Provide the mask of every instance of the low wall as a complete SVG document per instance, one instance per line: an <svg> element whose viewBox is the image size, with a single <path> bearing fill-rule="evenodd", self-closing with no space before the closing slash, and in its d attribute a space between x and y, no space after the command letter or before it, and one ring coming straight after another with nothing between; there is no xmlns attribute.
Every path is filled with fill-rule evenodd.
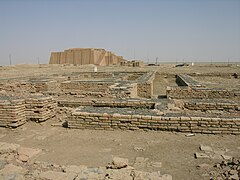
<svg viewBox="0 0 240 180"><path fill-rule="evenodd" d="M42 122L47 120L55 116L55 110L57 106L57 104L53 98L51 97L37 96L33 96L35 97L28 97L25 101L25 105L26 109L25 111L27 120L30 120L38 122Z"/></svg>
<svg viewBox="0 0 240 180"><path fill-rule="evenodd" d="M221 118L199 117L184 117L186 116L177 117L151 116L133 115L107 114L82 112L75 111L69 116L67 122L69 128L86 129L107 130L121 129L124 130L156 130L173 131L197 133L216 134L240 134L240 118Z"/></svg>
<svg viewBox="0 0 240 180"><path fill-rule="evenodd" d="M68 81L61 83L61 88L63 91L67 91L71 90L75 91L76 90L81 91L85 91L90 92L88 91L97 92L104 92L109 91L109 86L113 85L115 83L111 82L95 81Z"/></svg>
<svg viewBox="0 0 240 180"><path fill-rule="evenodd" d="M60 87L61 89L64 93L69 93L72 95L80 95L90 97L109 97L111 93L110 92L110 86L115 84L112 82L94 81L64 81L66 82L62 82Z"/></svg>
<svg viewBox="0 0 240 180"><path fill-rule="evenodd" d="M94 101L90 100L91 101L84 100L86 101L73 101L61 100L63 101L58 101L58 106L63 107L72 107L87 106L102 107L106 107L128 108L126 107L135 108L140 108L153 109L155 105L155 102L141 101L96 101L98 100Z"/></svg>
<svg viewBox="0 0 240 180"><path fill-rule="evenodd" d="M148 98L152 98L153 94L153 83L155 76L155 72L148 72L150 73L146 73L139 78L137 80L137 94L139 97Z"/></svg>
<svg viewBox="0 0 240 180"><path fill-rule="evenodd" d="M12 97L0 97L0 126L6 127L10 127L15 128L25 123L26 122L25 109L25 103L24 99L20 99Z"/></svg>
<svg viewBox="0 0 240 180"><path fill-rule="evenodd" d="M224 98L233 98L240 97L240 92L238 91L233 91L222 89L205 88L187 87L167 87L167 92L166 90L167 96L168 98L181 99L189 98L192 99L207 99Z"/></svg>
<svg viewBox="0 0 240 180"><path fill-rule="evenodd" d="M70 75L71 80L77 80L85 78L90 78L99 79L103 78L106 79L113 78L114 76L114 74L113 73L105 72L86 72L82 73L83 72L75 74L74 73L71 77Z"/></svg>
<svg viewBox="0 0 240 180"><path fill-rule="evenodd" d="M110 91L111 97L116 98L136 98L137 96L137 84L135 83L123 82L120 82L116 83L114 85L110 86Z"/></svg>
<svg viewBox="0 0 240 180"><path fill-rule="evenodd" d="M186 74L178 74L180 75L176 75L176 82L181 85L183 86L196 87L201 87L202 85L198 82L195 80L190 76Z"/></svg>
<svg viewBox="0 0 240 180"><path fill-rule="evenodd" d="M192 100L188 101L185 101L184 104L184 108L186 108L190 110L198 110L202 111L213 110L225 111L229 112L233 112L240 111L240 103L227 101L220 101L216 102L214 101L210 102L195 100L196 101Z"/></svg>
<svg viewBox="0 0 240 180"><path fill-rule="evenodd" d="M10 127L15 128L23 124L28 120L33 120L37 122L40 122L45 121L55 116L55 110L57 106L56 102L54 101L52 97L37 96L33 97L23 98L21 99L16 97L0 96L0 126L6 127Z"/></svg>

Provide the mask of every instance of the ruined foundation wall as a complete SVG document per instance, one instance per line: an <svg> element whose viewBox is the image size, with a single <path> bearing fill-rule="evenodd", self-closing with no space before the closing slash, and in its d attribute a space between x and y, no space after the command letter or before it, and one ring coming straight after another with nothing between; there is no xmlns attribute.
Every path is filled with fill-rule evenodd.
<svg viewBox="0 0 240 180"><path fill-rule="evenodd" d="M183 86L196 87L202 87L203 85L198 82L190 76L186 74L179 74L177 75L176 76L176 81L179 85Z"/></svg>
<svg viewBox="0 0 240 180"><path fill-rule="evenodd" d="M25 103L26 111L25 109L27 121L28 120L30 120L38 122L42 122L47 120L55 116L55 110L57 106L57 104L55 100L54 101L52 97L44 97L40 96L42 97L30 97L26 99Z"/></svg>
<svg viewBox="0 0 240 180"><path fill-rule="evenodd" d="M55 116L55 110L57 106L57 104L53 99L52 97L46 97L42 96L34 97L29 97L25 99L24 98L20 99L15 97L3 96L4 97L0 97L0 126L9 127L15 128L23 124L28 120L33 120L39 122L45 121Z"/></svg>
<svg viewBox="0 0 240 180"><path fill-rule="evenodd" d="M26 122L25 109L25 100L23 99L17 99L10 97L0 97L0 126L9 127L15 128L25 123Z"/></svg>
<svg viewBox="0 0 240 180"><path fill-rule="evenodd" d="M177 117L150 116L133 115L129 115L98 113L78 112L76 111L71 114L67 121L69 128L86 129L109 130L119 129L124 130L160 130L171 131L188 132L195 133L218 134L240 134L240 118L221 118L199 117L184 117L186 116Z"/></svg>
<svg viewBox="0 0 240 180"><path fill-rule="evenodd" d="M148 72L150 73L146 73L139 78L137 80L137 94L139 97L148 98L152 98L153 94L153 83L155 76L155 72Z"/></svg>
<svg viewBox="0 0 240 180"><path fill-rule="evenodd" d="M61 89L64 91L68 90L72 91L71 90L75 91L76 90L81 91L85 91L100 92L104 92L109 91L109 86L115 84L111 82L105 82L89 81L68 81L66 82L61 83Z"/></svg>
<svg viewBox="0 0 240 180"><path fill-rule="evenodd" d="M123 101L113 100L114 101L99 100L91 101L93 100L77 101L73 101L61 100L63 101L58 101L58 106L63 107L76 107L74 108L81 106L86 106L103 107L120 108L128 108L126 107L134 108L138 108L151 109L155 106L155 102L141 101L127 101L121 100Z"/></svg>
<svg viewBox="0 0 240 180"><path fill-rule="evenodd" d="M240 97L240 92L236 90L237 91L231 90L220 89L208 88L200 88L182 87L167 87L167 92L166 90L167 96L168 98L181 99L189 98L190 99L205 99L230 98L235 98Z"/></svg>
<svg viewBox="0 0 240 180"><path fill-rule="evenodd" d="M186 108L190 110L198 110L202 111L215 110L221 111L234 112L240 111L240 103L236 102L224 101L219 101L217 102L213 101L209 102L197 100L189 100L184 102L184 108ZM239 115L240 117L240 114Z"/></svg>

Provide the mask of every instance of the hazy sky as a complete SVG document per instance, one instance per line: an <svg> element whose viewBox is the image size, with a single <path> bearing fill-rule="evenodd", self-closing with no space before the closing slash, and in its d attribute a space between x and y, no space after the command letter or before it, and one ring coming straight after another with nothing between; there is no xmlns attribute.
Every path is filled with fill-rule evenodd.
<svg viewBox="0 0 240 180"><path fill-rule="evenodd" d="M157 56L160 62L169 61L205 61L227 61L228 57L232 61L236 61L240 62L240 0L0 0L0 65L5 65L9 64L9 54L11 54L13 64L26 63L37 63L39 57L40 63L48 63L51 51L62 51L65 49L77 47L89 47L104 48L112 51L129 59L135 58L154 62Z"/></svg>

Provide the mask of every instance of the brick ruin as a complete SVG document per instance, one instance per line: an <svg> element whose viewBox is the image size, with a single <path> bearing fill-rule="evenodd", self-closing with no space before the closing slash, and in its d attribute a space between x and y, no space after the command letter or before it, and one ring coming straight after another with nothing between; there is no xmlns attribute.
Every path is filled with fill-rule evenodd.
<svg viewBox="0 0 240 180"><path fill-rule="evenodd" d="M26 122L25 105L24 99L17 99L19 98L1 96L0 99L0 126L9 127L17 127L25 123Z"/></svg>
<svg viewBox="0 0 240 180"><path fill-rule="evenodd" d="M95 113L82 112L77 110L73 112L68 121L68 128L86 129L107 130L121 129L122 130L154 130L173 131L193 133L219 134L233 134L238 135L240 134L239 130L240 124L240 118L228 118L206 117L202 117L176 116L178 117L170 116L156 116L132 114L133 115L119 114Z"/></svg>
<svg viewBox="0 0 240 180"><path fill-rule="evenodd" d="M1 96L0 99L0 109L1 115L0 122L0 126L6 127L10 127L14 128L22 125L25 123L30 120L38 122L42 122L47 120L55 116L56 103L53 99L52 97L36 96L28 97L24 98L20 98L12 96Z"/></svg>
<svg viewBox="0 0 240 180"><path fill-rule="evenodd" d="M87 96L100 97L123 98L125 97L130 98L142 97L145 98L151 98L153 94L153 82L155 73L153 72L145 73L141 74L137 73L135 77L131 76L129 76L129 73L125 73L121 72L123 73L113 73L114 76L109 76L111 77L103 80L76 80L66 81L61 83L61 88L62 92L66 93L74 94L86 97ZM96 74L92 72L91 76L95 79L96 79ZM100 74L99 77L104 76L106 75L104 74Z"/></svg>
<svg viewBox="0 0 240 180"><path fill-rule="evenodd" d="M142 61L138 61L134 60L132 61L122 61L120 62L120 66L135 67L144 67L144 62Z"/></svg>
<svg viewBox="0 0 240 180"><path fill-rule="evenodd" d="M192 74L175 74L163 74L153 71L142 71L128 72L117 71L113 72L73 72L69 74L38 78L2 80L0 87L0 92L5 92L6 96L2 96L0 103L1 121L0 119L1 126L10 127L16 127L25 123L30 120L38 122L42 122L53 118L60 109L64 108L69 109L69 113L64 117L68 128L110 130L118 129L125 130L159 130L214 134L240 134L240 94L238 88L228 88L210 87L206 84L197 80L200 75ZM176 86L168 86L163 97L158 97L156 89L156 84L161 77L165 82L169 78L176 82ZM222 75L227 78L230 75Z"/></svg>

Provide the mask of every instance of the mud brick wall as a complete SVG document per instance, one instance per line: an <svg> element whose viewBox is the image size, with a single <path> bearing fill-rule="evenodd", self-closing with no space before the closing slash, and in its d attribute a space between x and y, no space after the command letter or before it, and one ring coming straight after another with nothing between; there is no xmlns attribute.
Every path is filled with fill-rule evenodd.
<svg viewBox="0 0 240 180"><path fill-rule="evenodd" d="M52 97L30 97L26 99L25 103L26 108L25 113L26 111L26 116L27 120L32 120L38 122L46 121L54 116L55 116L55 110L57 106L57 104L53 99Z"/></svg>
<svg viewBox="0 0 240 180"><path fill-rule="evenodd" d="M137 96L137 85L136 83L132 83L124 82L125 83L119 82L121 83L115 83L114 85L110 86L110 94L111 94L113 98L136 98Z"/></svg>
<svg viewBox="0 0 240 180"><path fill-rule="evenodd" d="M102 78L106 79L104 78L108 79L106 78L111 78L113 77L113 73L101 72L89 72L87 73L82 73L75 77L73 76L72 75L71 79L75 79L78 80L76 79L87 78L93 78L95 79Z"/></svg>
<svg viewBox="0 0 240 180"><path fill-rule="evenodd" d="M29 92L36 92L36 89L35 88L31 83L23 81L22 83L21 81L17 82L15 81L11 82L12 81L8 82L1 83L0 87L0 91L3 90L7 92L12 94L13 96L17 97L21 96L25 94L29 94Z"/></svg>
<svg viewBox="0 0 240 180"><path fill-rule="evenodd" d="M87 100L81 101L70 101L64 100L62 101L58 101L58 106L63 107L73 107L86 106L103 107L116 107L123 108L127 107L134 108L140 108L153 109L155 105L155 102L139 101L104 101L106 100L100 101L97 100L93 101L85 101Z"/></svg>
<svg viewBox="0 0 240 180"><path fill-rule="evenodd" d="M85 129L108 130L120 129L123 130L153 130L157 131L159 130L170 131L174 131L192 133L220 134L231 134L240 135L240 118L221 118L199 117L187 117L183 116L179 117L150 116L133 115L129 115L98 113L94 113L82 112L74 111L68 118L67 124L69 128Z"/></svg>
<svg viewBox="0 0 240 180"><path fill-rule="evenodd" d="M167 96L168 98L181 99L189 98L196 99L207 99L224 98L233 98L240 97L240 93L237 91L233 91L222 89L205 88L187 87L167 87L167 92L166 90Z"/></svg>
<svg viewBox="0 0 240 180"><path fill-rule="evenodd" d="M98 107L114 107L123 108L127 107L134 108L142 108L153 109L155 104L154 102L140 101L98 101L94 103L93 106Z"/></svg>
<svg viewBox="0 0 240 180"><path fill-rule="evenodd" d="M67 91L71 90L76 91L85 91L90 92L88 91L97 92L104 92L109 91L109 86L110 86L114 84L113 82L109 82L89 81L69 81L61 83L61 88L63 91Z"/></svg>
<svg viewBox="0 0 240 180"><path fill-rule="evenodd" d="M153 81L155 77L155 72L148 72L150 73L146 73L139 78L137 80L137 94L139 97L148 98L152 98L153 94Z"/></svg>
<svg viewBox="0 0 240 180"><path fill-rule="evenodd" d="M208 102L196 100L192 100L190 101L185 101L184 104L184 108L186 108L190 110L198 110L202 111L213 110L225 111L232 112L240 111L240 103L235 102L231 102L227 101L226 102L222 101L217 102L211 101L213 102ZM240 114L239 115L240 117Z"/></svg>
<svg viewBox="0 0 240 180"><path fill-rule="evenodd" d="M95 97L108 97L110 93L110 86L114 84L114 82L93 81L92 81L68 81L61 83L61 90L66 93L74 93L78 95L88 96Z"/></svg>
<svg viewBox="0 0 240 180"><path fill-rule="evenodd" d="M180 75L176 75L176 82L181 85L183 86L196 87L201 87L202 85L198 82L195 80L190 76L186 74L178 74Z"/></svg>
<svg viewBox="0 0 240 180"><path fill-rule="evenodd" d="M0 97L0 126L7 127L17 127L25 123L26 122L25 109L25 100L23 99L15 99L7 97Z"/></svg>

